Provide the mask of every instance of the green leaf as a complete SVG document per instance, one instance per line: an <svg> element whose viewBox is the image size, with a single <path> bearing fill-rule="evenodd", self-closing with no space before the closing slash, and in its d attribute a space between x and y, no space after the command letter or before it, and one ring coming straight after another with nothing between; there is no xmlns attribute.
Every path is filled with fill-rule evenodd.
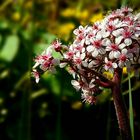
<svg viewBox="0 0 140 140"><path fill-rule="evenodd" d="M54 93L56 95L60 95L60 79L57 78L56 75L54 75L50 73L46 73L42 75L42 79L43 77L44 79L47 83L47 84L52 91L52 93Z"/></svg>
<svg viewBox="0 0 140 140"><path fill-rule="evenodd" d="M128 73L128 77L129 89L129 107L130 121L130 127L132 136L132 140L134 140L134 120L133 111L132 98L132 91L131 84L130 73Z"/></svg>
<svg viewBox="0 0 140 140"><path fill-rule="evenodd" d="M42 39L46 42L48 43L46 44L51 44L54 39L55 41L56 37L54 34L48 33L43 33L41 36Z"/></svg>
<svg viewBox="0 0 140 140"><path fill-rule="evenodd" d="M45 50L46 50L46 48L50 46L50 44L40 43L36 44L34 46L34 51L35 55L39 55L40 54ZM56 58L60 59L62 57L60 53L59 52L53 51L52 54L54 58Z"/></svg>
<svg viewBox="0 0 140 140"><path fill-rule="evenodd" d="M2 39L2 35L0 33L0 44L1 46Z"/></svg>
<svg viewBox="0 0 140 140"><path fill-rule="evenodd" d="M97 94L97 98L98 102L96 103L101 104L102 104L109 100L110 100L111 96L111 90L109 89L103 89L102 93L98 95Z"/></svg>
<svg viewBox="0 0 140 140"><path fill-rule="evenodd" d="M33 52L37 55L41 54L49 45L44 43L37 43L39 44L35 44L34 47Z"/></svg>
<svg viewBox="0 0 140 140"><path fill-rule="evenodd" d="M9 35L6 39L4 45L4 47L3 45L0 53L0 59L5 60L3 61L11 62L14 58L16 55L18 51L19 45L19 40L18 36L14 35Z"/></svg>
<svg viewBox="0 0 140 140"><path fill-rule="evenodd" d="M48 33L44 33L40 35L41 37L42 41L43 42L37 43L34 45L34 49L33 50L36 55L41 54L47 47L51 45L52 41L54 41L56 37L55 35Z"/></svg>
<svg viewBox="0 0 140 140"><path fill-rule="evenodd" d="M8 28L8 22L3 20L0 20L0 29L4 29Z"/></svg>

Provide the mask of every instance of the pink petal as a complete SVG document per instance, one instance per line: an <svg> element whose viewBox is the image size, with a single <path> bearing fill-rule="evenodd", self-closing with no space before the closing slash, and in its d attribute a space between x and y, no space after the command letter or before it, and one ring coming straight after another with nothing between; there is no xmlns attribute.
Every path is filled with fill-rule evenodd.
<svg viewBox="0 0 140 140"><path fill-rule="evenodd" d="M106 65L105 64L104 68L107 72L108 69L108 66Z"/></svg>

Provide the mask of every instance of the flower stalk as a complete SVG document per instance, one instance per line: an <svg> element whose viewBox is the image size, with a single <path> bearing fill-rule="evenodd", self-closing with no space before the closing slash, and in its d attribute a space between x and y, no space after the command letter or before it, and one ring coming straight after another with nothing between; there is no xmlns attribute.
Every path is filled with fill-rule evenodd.
<svg viewBox="0 0 140 140"><path fill-rule="evenodd" d="M122 94L121 91L121 70L119 70L117 69L114 74L113 83L114 81L114 86L112 88L112 92L113 100L115 108L116 113L119 126L120 134L122 138L122 140L132 140L131 135L130 127L129 122L127 111L125 104L123 100Z"/></svg>

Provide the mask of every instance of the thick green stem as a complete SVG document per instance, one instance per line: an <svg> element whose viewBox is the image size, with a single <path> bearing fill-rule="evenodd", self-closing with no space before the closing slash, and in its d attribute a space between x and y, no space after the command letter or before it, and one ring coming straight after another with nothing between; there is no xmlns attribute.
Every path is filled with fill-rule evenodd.
<svg viewBox="0 0 140 140"><path fill-rule="evenodd" d="M119 126L120 132L122 139L123 140L132 140L131 136L131 132L130 129L128 116L127 112L123 99L121 91L121 72L120 70L116 70L114 76L113 80L114 84L114 86L112 88L112 94L115 107L117 118Z"/></svg>

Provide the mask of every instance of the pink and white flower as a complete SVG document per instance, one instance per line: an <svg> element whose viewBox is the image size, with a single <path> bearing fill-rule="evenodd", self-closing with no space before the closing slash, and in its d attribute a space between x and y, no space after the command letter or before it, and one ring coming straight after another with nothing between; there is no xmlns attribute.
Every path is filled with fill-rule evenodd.
<svg viewBox="0 0 140 140"><path fill-rule="evenodd" d="M126 45L123 43L121 43L121 39L120 38L116 38L115 41L115 43L112 42L108 39L105 40L107 41L103 44L107 45L106 50L107 51L109 52L109 58L111 59L118 58L118 56L120 52L120 50L122 50Z"/></svg>
<svg viewBox="0 0 140 140"><path fill-rule="evenodd" d="M32 74L35 79L36 83L38 83L40 79L39 75L39 71L38 73L36 69L33 69Z"/></svg>
<svg viewBox="0 0 140 140"><path fill-rule="evenodd" d="M80 25L79 28L76 29L72 32L77 36L78 36L82 34L85 34L85 28L87 28Z"/></svg>
<svg viewBox="0 0 140 140"><path fill-rule="evenodd" d="M52 46L55 50L56 52L60 52L62 48L61 44L62 44L60 41L56 40L52 43Z"/></svg>
<svg viewBox="0 0 140 140"><path fill-rule="evenodd" d="M115 62L109 61L107 57L105 57L105 63L104 68L105 70L110 72L113 73L115 71L113 70L117 68L117 64Z"/></svg>
<svg viewBox="0 0 140 140"><path fill-rule="evenodd" d="M118 65L121 69L122 68L125 66L128 68L130 68L131 62L132 61L130 61L133 56L132 53L128 53L127 49L123 49L119 55L118 58L119 60Z"/></svg>
<svg viewBox="0 0 140 140"><path fill-rule="evenodd" d="M91 45L87 46L87 51L92 54L93 57L97 57L100 53L101 55L106 53L106 52L102 45L102 40L92 39L91 41Z"/></svg>

